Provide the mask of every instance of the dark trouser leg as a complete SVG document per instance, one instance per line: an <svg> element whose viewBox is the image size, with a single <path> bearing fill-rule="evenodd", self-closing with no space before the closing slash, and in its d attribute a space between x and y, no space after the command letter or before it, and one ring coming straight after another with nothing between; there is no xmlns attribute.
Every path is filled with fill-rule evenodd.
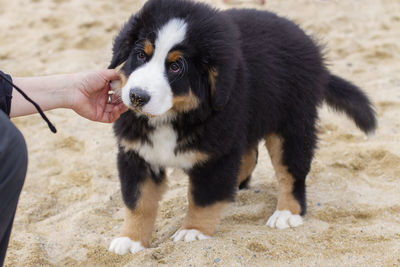
<svg viewBox="0 0 400 267"><path fill-rule="evenodd" d="M25 178L27 167L27 154L26 145L23 136L2 111L0 111L0 266L3 265L9 240L16 209L19 197Z"/></svg>

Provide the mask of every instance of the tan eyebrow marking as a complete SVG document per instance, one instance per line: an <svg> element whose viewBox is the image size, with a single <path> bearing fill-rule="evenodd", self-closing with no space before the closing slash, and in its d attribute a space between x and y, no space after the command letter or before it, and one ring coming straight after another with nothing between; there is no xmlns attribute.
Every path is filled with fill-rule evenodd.
<svg viewBox="0 0 400 267"><path fill-rule="evenodd" d="M168 62L174 62L178 60L182 57L183 57L183 52L178 50L174 50L176 51L171 51L168 55Z"/></svg>
<svg viewBox="0 0 400 267"><path fill-rule="evenodd" d="M152 55L154 49L152 43L148 40L146 40L144 44L144 51L148 56Z"/></svg>

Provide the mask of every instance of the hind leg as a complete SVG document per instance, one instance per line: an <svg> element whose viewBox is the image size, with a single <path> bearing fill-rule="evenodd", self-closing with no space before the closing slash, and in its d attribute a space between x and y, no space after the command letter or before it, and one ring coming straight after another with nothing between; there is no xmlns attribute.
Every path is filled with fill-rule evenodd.
<svg viewBox="0 0 400 267"><path fill-rule="evenodd" d="M279 187L278 192L278 201L276 210L266 223L269 227L282 229L290 227L297 227L303 223L302 215L306 214L306 209L305 180L308 173L309 172L316 140L313 126L303 136L300 131L293 134L287 132L281 135L273 134L266 137L266 145L268 149L278 182Z"/></svg>
<svg viewBox="0 0 400 267"><path fill-rule="evenodd" d="M249 183L251 179L251 175L255 168L257 163L258 154L258 150L257 145L253 147L249 148L243 156L242 155L240 170L239 168L238 181L238 185L239 189L247 189Z"/></svg>

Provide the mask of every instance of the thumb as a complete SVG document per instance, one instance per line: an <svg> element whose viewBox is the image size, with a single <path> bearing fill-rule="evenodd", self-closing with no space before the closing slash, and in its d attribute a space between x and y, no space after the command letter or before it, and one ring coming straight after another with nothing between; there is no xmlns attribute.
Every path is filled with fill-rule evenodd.
<svg viewBox="0 0 400 267"><path fill-rule="evenodd" d="M105 80L109 81L118 80L120 79L118 74L116 70L114 69L102 69L104 70L100 70L100 74L104 77Z"/></svg>

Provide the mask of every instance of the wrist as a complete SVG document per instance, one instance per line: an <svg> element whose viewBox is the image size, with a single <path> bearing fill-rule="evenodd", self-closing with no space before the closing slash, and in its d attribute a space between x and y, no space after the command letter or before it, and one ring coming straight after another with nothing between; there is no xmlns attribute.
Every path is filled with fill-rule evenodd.
<svg viewBox="0 0 400 267"><path fill-rule="evenodd" d="M41 78L43 82L42 85L42 89L37 91L37 93L41 93L41 97L42 97L44 101L38 101L43 103L45 109L48 110L59 108L70 108L73 104L73 94L75 86L76 79L74 74L62 74L60 75L54 75Z"/></svg>
<svg viewBox="0 0 400 267"><path fill-rule="evenodd" d="M59 108L63 108L74 109L74 107L76 103L76 96L78 89L80 85L80 81L78 75L80 74L65 74L61 75L58 75L56 80L57 84L56 83L53 89L57 100L57 104Z"/></svg>

